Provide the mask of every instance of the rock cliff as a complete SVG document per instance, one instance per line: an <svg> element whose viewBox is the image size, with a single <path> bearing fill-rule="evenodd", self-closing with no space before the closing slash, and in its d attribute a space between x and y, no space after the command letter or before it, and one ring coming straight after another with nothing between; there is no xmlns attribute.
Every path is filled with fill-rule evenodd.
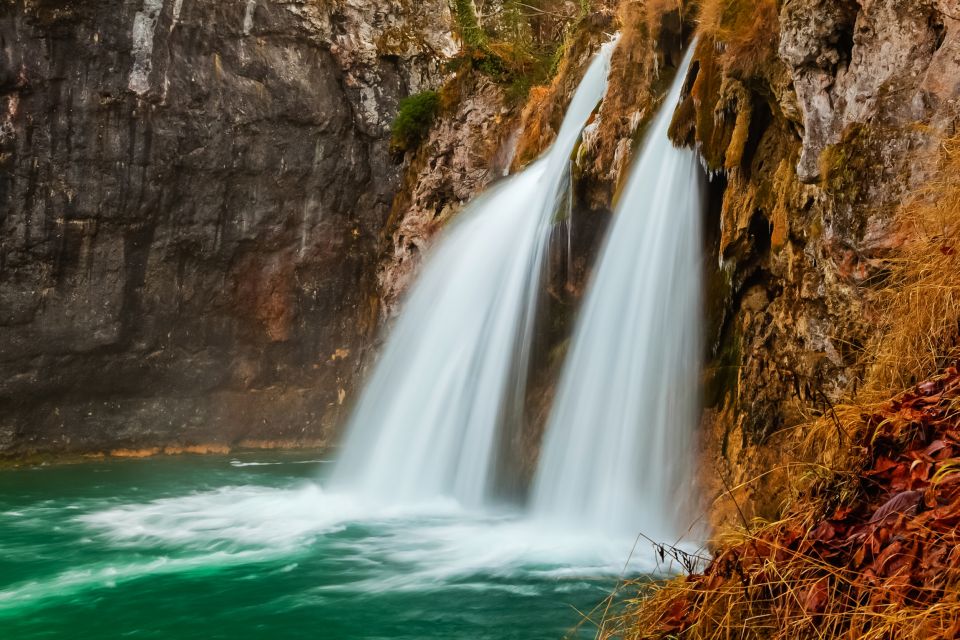
<svg viewBox="0 0 960 640"><path fill-rule="evenodd" d="M763 471L782 457L781 435L862 392L870 363L866 351L884 324L877 294L903 236L896 227L899 203L931 175L941 138L954 133L960 100L960 5L948 0L734 0L550 3L549 10L519 23L510 3L483 3L478 27L475 3L315 0L117 0L107 3L17 0L0 9L0 455L37 451L81 452L206 444L325 442L348 403L364 357L382 322L392 315L438 230L468 199L512 166L517 169L548 146L589 53L614 30L622 31L607 94L574 157L576 226L563 255L552 255L549 307L537 353L525 449L532 461L578 298L627 168L694 32L699 32L696 56L671 132L676 142L696 147L713 178L704 266L709 284L705 451L732 486ZM440 112L420 143L401 156L389 147L390 125L401 97L438 90Z"/></svg>
<svg viewBox="0 0 960 640"><path fill-rule="evenodd" d="M870 386L871 349L885 325L881 291L904 237L899 221L900 205L937 169L940 141L954 133L960 96L960 31L953 2L884 0L828 2L815 0L703 2L698 48L685 102L678 109L673 135L679 142L697 146L714 178L711 251L720 256L720 268L710 268L712 366L708 368L706 430L711 464L731 487L767 472L771 466L792 459L784 443L797 437L796 428L833 413L837 404L857 399ZM749 486L755 500L742 502L767 516L776 516L777 498L755 484ZM725 493L720 477L714 477L714 493Z"/></svg>
<svg viewBox="0 0 960 640"><path fill-rule="evenodd" d="M389 128L400 98L442 83L444 62L459 50L447 1L361 0L116 0L95 3L66 0L11 0L0 5L0 455L235 443L246 440L306 443L324 440L349 396L352 382L378 322L377 269L383 232L401 176L401 166L389 149Z"/></svg>

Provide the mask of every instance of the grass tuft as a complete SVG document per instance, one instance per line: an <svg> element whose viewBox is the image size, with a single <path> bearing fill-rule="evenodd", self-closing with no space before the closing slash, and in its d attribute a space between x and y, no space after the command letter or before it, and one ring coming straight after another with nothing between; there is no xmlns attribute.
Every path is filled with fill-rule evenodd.
<svg viewBox="0 0 960 640"><path fill-rule="evenodd" d="M424 91L401 100L396 118L393 122L391 130L391 147L396 152L403 152L417 147L428 133L439 111L441 104L441 98L439 93L434 91Z"/></svg>
<svg viewBox="0 0 960 640"><path fill-rule="evenodd" d="M779 32L779 11L776 0L700 0L698 7L699 36L722 50L723 66L727 68L730 75L742 80L756 76L763 76L774 63L777 57L777 39L771 35Z"/></svg>
<svg viewBox="0 0 960 640"><path fill-rule="evenodd" d="M902 210L899 219L899 235L902 245L887 262L889 275L878 306L882 309L880 337L870 346L868 355L873 361L866 380L869 391L881 394L895 388L905 388L928 376L960 356L960 183L956 178L960 169L960 135L944 141L942 145L942 162L938 172Z"/></svg>

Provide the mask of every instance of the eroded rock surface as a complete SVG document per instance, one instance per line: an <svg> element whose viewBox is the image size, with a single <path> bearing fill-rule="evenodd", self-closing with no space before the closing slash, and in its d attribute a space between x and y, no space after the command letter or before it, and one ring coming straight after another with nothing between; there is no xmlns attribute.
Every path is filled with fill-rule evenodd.
<svg viewBox="0 0 960 640"><path fill-rule="evenodd" d="M840 2L816 0L760 1L750 11L728 12L702 36L689 81L689 96L679 108L673 134L678 141L697 146L714 177L710 244L721 259L721 267L709 269L709 339L713 346L705 387L708 410L704 420L709 464L731 486L742 485L758 499L741 499L765 516L777 516L769 488L747 482L790 460L785 442L796 426L833 411L836 404L858 397L864 380L868 345L875 339L884 309L874 302L884 282L884 261L902 240L895 224L899 205L938 163L936 151L944 136L953 135L960 110L960 57L956 54L960 28L953 8L936 1L871 0ZM725 495L726 487L712 474L714 495Z"/></svg>
<svg viewBox="0 0 960 640"><path fill-rule="evenodd" d="M796 90L804 115L804 144L797 171L802 182L813 182L821 177L820 156L826 147L839 142L844 131L853 124L870 122L877 118L899 123L929 120L930 112L942 108L942 102L955 96L960 79L954 66L956 62L956 2L932 0L866 0L862 1L788 0L782 10L780 55L792 69Z"/></svg>
<svg viewBox="0 0 960 640"><path fill-rule="evenodd" d="M360 357L378 322L376 271L382 234L400 178L400 166L388 150L389 126L400 97L441 84L443 60L457 51L447 2L389 0L115 0L93 3L68 0L15 0L0 9L0 456L36 451L87 451L256 439L298 442L323 440L351 392Z"/></svg>
<svg viewBox="0 0 960 640"><path fill-rule="evenodd" d="M417 149L411 161L404 187L394 204L394 228L390 228L390 246L377 275L385 319L397 314L403 296L412 284L423 258L444 225L474 196L496 179L506 175L512 137L516 129L514 113L507 105L504 89L483 75L472 73L452 81L445 91L449 106L432 128L427 140Z"/></svg>

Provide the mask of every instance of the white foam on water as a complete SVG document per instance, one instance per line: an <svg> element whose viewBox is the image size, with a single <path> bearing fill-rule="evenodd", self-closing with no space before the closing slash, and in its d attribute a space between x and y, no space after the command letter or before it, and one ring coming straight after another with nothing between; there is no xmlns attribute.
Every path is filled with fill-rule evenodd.
<svg viewBox="0 0 960 640"><path fill-rule="evenodd" d="M77 517L76 521L98 532L101 537L116 545L174 545L179 548L207 549L214 544L229 544L236 548L268 548L280 551L298 550L317 535L342 528L342 523L360 518L364 512L357 502L343 497L326 495L319 486L311 483L300 487L283 489L258 486L235 486L181 497L163 498L146 503L121 505Z"/></svg>
<svg viewBox="0 0 960 640"><path fill-rule="evenodd" d="M315 543L327 545L356 566L374 569L368 583L352 585L359 590L416 589L425 585L447 583L477 575L551 577L633 574L656 572L659 567L648 545L626 538L609 538L553 529L514 513L480 513L468 511L450 499L399 507L371 503L355 495L328 492L313 484L289 489L241 486L136 504L116 506L75 518L99 540L121 549L209 553L216 550L237 553L262 551L285 557L309 552ZM349 536L333 536L352 526L361 528Z"/></svg>
<svg viewBox="0 0 960 640"><path fill-rule="evenodd" d="M282 461L260 462L254 461L246 462L234 459L230 461L230 466L237 468L251 467L270 466L300 465L307 464L325 464L331 462L328 460L323 460L319 459L313 460L291 461Z"/></svg>

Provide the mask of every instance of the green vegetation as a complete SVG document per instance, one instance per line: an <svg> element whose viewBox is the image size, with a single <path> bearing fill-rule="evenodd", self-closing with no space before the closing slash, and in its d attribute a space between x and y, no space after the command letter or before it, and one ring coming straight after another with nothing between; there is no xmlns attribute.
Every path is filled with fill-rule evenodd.
<svg viewBox="0 0 960 640"><path fill-rule="evenodd" d="M453 7L460 35L465 46L464 54L455 63L454 68L463 68L465 63L506 87L509 100L516 104L524 102L532 87L549 82L556 73L570 37L591 8L590 0L579 0L576 10L569 14L562 13L563 4L554 0L505 0L501 11L487 19L477 14L473 0L453 0Z"/></svg>
<svg viewBox="0 0 960 640"><path fill-rule="evenodd" d="M558 72L562 61L584 19L591 10L591 0L578 0L576 7L568 10L565 4L556 0L505 0L500 11L487 17L478 15L474 0L451 0L451 6L464 47L461 55L450 63L449 70L456 73L472 70L483 74L504 87L508 101L515 105L525 103L533 87L548 84ZM411 96L400 103L397 118L393 121L391 146L395 152L405 152L413 149L421 143L440 112L453 104L449 95L451 84L440 92L429 91Z"/></svg>
<svg viewBox="0 0 960 640"><path fill-rule="evenodd" d="M440 94L434 91L426 91L410 96L402 100L399 105L398 113L392 125L392 133L391 146L395 151L402 152L412 149L420 143L429 131L438 113L441 101Z"/></svg>
<svg viewBox="0 0 960 640"><path fill-rule="evenodd" d="M473 0L454 0L454 7L455 15L462 39L469 48L477 48L481 49L485 47L487 43L487 38L477 16Z"/></svg>

